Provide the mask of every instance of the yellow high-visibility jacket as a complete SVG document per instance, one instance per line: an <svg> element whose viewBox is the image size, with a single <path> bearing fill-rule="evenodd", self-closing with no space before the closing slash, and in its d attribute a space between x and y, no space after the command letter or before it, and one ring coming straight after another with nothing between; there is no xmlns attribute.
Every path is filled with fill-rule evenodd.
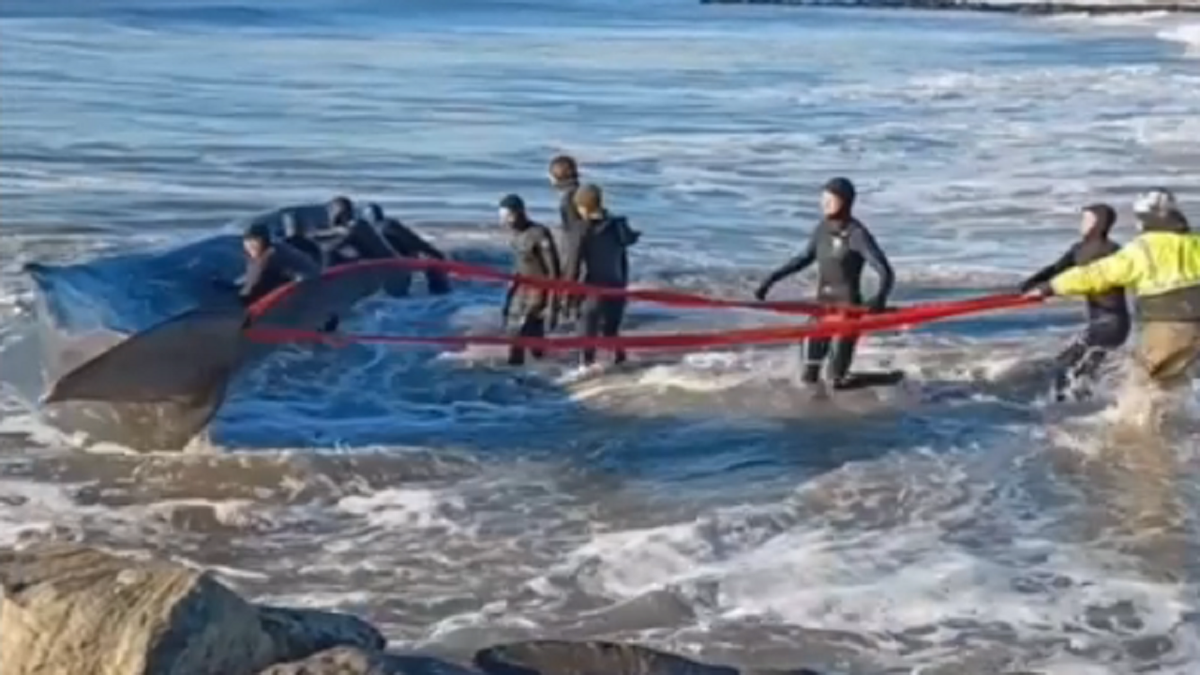
<svg viewBox="0 0 1200 675"><path fill-rule="evenodd" d="M1119 287L1129 288L1137 297L1137 313L1141 319L1153 321L1200 321L1200 235L1189 232L1148 231L1142 233L1115 253L1085 266L1072 268L1051 279L1050 287L1057 295L1091 295Z"/></svg>

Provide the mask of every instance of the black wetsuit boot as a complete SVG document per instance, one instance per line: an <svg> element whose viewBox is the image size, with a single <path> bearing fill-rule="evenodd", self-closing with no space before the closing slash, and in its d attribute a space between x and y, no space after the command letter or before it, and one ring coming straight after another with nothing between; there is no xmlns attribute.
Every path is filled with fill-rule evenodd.
<svg viewBox="0 0 1200 675"><path fill-rule="evenodd" d="M584 301L581 307L581 335L590 338L600 337L614 338L619 336L627 301L622 298L598 298L590 297ZM596 348L586 348L582 350L581 361L582 365L589 366L595 363ZM614 363L619 364L626 360L625 351L617 348L614 352Z"/></svg>
<svg viewBox="0 0 1200 675"><path fill-rule="evenodd" d="M802 344L801 353L803 364L802 382L806 385L815 385L820 382L823 365L829 351L830 338L810 338Z"/></svg>
<svg viewBox="0 0 1200 675"><path fill-rule="evenodd" d="M804 370L802 376L802 382L807 385L814 385L820 381L822 369L828 358L828 378L831 385L836 389L842 388L850 382L849 369L853 359L858 337L840 337L838 338L813 338L806 341L803 345Z"/></svg>
<svg viewBox="0 0 1200 675"><path fill-rule="evenodd" d="M849 336L834 338L829 368L829 379L834 389L842 389L849 388L853 382L853 377L849 371L853 360L858 338Z"/></svg>
<svg viewBox="0 0 1200 675"><path fill-rule="evenodd" d="M525 337L540 338L545 337L545 318L539 311L525 315L514 334L515 337ZM518 345L512 345L509 351L508 364L514 366L524 365L526 361L525 356L526 349ZM540 359L545 355L542 349L529 349L531 355L536 359Z"/></svg>

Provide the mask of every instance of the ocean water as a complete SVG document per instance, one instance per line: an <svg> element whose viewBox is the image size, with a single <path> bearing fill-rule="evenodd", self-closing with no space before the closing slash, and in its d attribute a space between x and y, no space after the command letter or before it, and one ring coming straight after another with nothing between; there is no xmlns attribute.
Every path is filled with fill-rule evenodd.
<svg viewBox="0 0 1200 675"><path fill-rule="evenodd" d="M469 0L408 2L307 0L215 5L192 0L8 1L0 12L0 544L63 538L167 555L206 566L255 599L359 612L381 626L394 646L457 655L498 639L541 636L630 638L710 660L753 666L807 666L845 673L1190 673L1200 665L1198 395L1185 391L1161 434L1132 431L1120 420L1139 393L1105 385L1089 404L1048 405L1044 367L1079 325L1076 305L974 318L864 339L860 362L906 369L906 385L812 401L794 388L794 351L750 348L697 354L636 355L640 368L568 387L555 384L556 361L521 379L498 365L496 350L290 349L239 384L206 441L187 453L146 455L89 446L39 423L31 405L33 300L24 262L68 262L196 240L254 212L343 193L382 204L450 251L504 265L506 241L494 220L498 197L517 191L545 223L557 218L544 170L550 155L569 151L644 234L632 260L638 283L746 298L762 276L804 244L824 179L845 173L859 184L861 213L898 268L900 302L992 292L1053 259L1071 242L1080 205L1105 199L1120 207L1119 239L1131 236L1130 197L1151 185L1175 188L1193 222L1200 217L1200 72L1198 26L1165 16L1043 20L927 13L704 7L682 0ZM468 283L446 299L372 300L350 324L363 330L494 331L502 289ZM637 304L629 319L634 332L709 329L781 320L746 312L688 312ZM779 284L776 297L805 297L810 278Z"/></svg>

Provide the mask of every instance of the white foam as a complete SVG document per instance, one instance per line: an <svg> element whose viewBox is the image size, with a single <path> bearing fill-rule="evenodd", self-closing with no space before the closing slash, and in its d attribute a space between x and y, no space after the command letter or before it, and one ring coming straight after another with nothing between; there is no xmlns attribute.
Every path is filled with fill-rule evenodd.
<svg viewBox="0 0 1200 675"><path fill-rule="evenodd" d="M387 529L435 529L452 530L458 527L454 517L454 513L462 513L465 507L461 500L451 493L428 489L406 488L382 490L367 496L352 496L342 498L337 505L341 511L365 518L370 526Z"/></svg>
<svg viewBox="0 0 1200 675"><path fill-rule="evenodd" d="M1162 29L1157 32L1157 36L1161 39L1172 42L1181 43L1185 45L1189 54L1200 55L1200 23L1189 23Z"/></svg>
<svg viewBox="0 0 1200 675"><path fill-rule="evenodd" d="M79 505L73 500L70 486L44 484L6 478L0 479L0 545L12 546L32 538L80 538L85 531L129 532L132 527L136 532L136 519L131 519L117 510L104 507Z"/></svg>
<svg viewBox="0 0 1200 675"><path fill-rule="evenodd" d="M267 530L275 527L269 511L260 504L247 500L228 500L218 501L203 499L174 499L159 501L145 507L146 513L153 516L169 518L179 510L204 510L210 512L215 522L228 527L247 530Z"/></svg>
<svg viewBox="0 0 1200 675"><path fill-rule="evenodd" d="M751 619L873 636L887 644L889 636L918 628L932 645L952 645L958 632L1004 624L1021 641L1057 638L1065 628L1084 624L1089 608L1129 603L1140 622L1129 634L1162 635L1173 633L1182 617L1197 608L1187 589L1146 579L1121 554L1036 535L1037 523L1025 522L1003 555L985 554L954 543L954 529L977 518L980 502L966 478L933 464L918 478L906 471L912 486L856 485L855 471L840 472L808 486L800 493L821 500L823 512L775 506L721 510L691 522L639 530L598 534L573 553L563 573L574 576L586 592L620 600L637 597L665 588L704 585L717 587L715 613L728 620ZM930 502L890 527L874 530L867 524L847 528L855 513L871 507L871 494L886 498L874 508L892 510L886 494L898 491L905 509L928 498ZM1078 647L1103 644L1112 637L1087 629L1075 639ZM1021 589L1021 581L1035 578L1067 580L1046 586L1035 595ZM845 491L846 502L827 502L831 492ZM933 476L928 488L950 489L948 493L930 492L921 486ZM942 648L933 646L924 663ZM895 666L908 661L897 656Z"/></svg>
<svg viewBox="0 0 1200 675"><path fill-rule="evenodd" d="M11 410L0 418L0 433L27 436L34 445L41 447L63 447L80 448L86 444L86 436L81 433L70 434L54 428L41 421L36 414L23 402L14 404L14 408L19 406L20 413ZM5 402L11 404L21 399L12 395L4 397ZM113 452L124 451L114 447ZM104 451L102 446L98 451Z"/></svg>
<svg viewBox="0 0 1200 675"><path fill-rule="evenodd" d="M66 258L92 246L90 239L46 235L65 221L106 220L137 194L168 224L212 205L214 222L238 204L322 201L330 190L375 196L405 216L491 220L497 193L520 188L549 223L555 202L542 177L549 148L573 153L647 234L633 256L638 276L682 265L705 275L761 273L802 247L814 217L816 189L829 174L851 172L861 186L861 215L884 243L905 286L1000 285L1055 257L1074 235L1077 205L1102 198L1123 206L1138 184L1169 181L1195 203L1200 76L1176 63L1128 64L1097 51L1095 65L1064 53L1094 54L1082 32L1044 53L1053 40L1040 35L1025 64L1025 39L1005 30L997 51L988 50L989 31L918 31L914 40L900 24L847 38L772 20L756 29L725 26L720 19L698 31L585 28L589 50L579 51L579 35L532 30L463 35L375 31L371 39L165 34L45 22L6 32L6 57L95 83L64 98L62 86L9 76L4 86L20 88L5 111L7 144L34 158L11 166L23 234L3 237L5 273L20 256ZM284 584L315 583L286 598L320 606L385 604L401 579L413 600L452 607L408 631L445 636L457 627L534 626L513 588L569 595L539 576L555 560L592 595L615 602L674 586L713 585L716 601L699 622L725 617L844 630L876 640L885 659L924 665L963 647L959 623L1003 622L1035 643L1074 634L1084 607L1128 599L1149 631L1164 631L1189 609L1189 588L1160 585L1138 575L1125 557L1054 539L1044 525L1058 510L997 509L986 487L1012 467L972 465L971 456L1008 457L1028 436L955 413L912 420L919 443L963 439L957 452L891 471L898 458L871 459L824 475L792 500L684 515L625 501L631 478L588 479L577 497L548 496L554 480L504 458L518 485L486 483L458 487L401 485L339 500L332 508L265 509L193 500L117 510L75 505L68 490L0 481L0 493L25 500L0 509L0 544L59 526L167 548L190 545L161 518L189 508L209 509L218 525L275 539L281 555L255 561ZM601 393L640 401L713 400L753 378L769 381L794 363L783 352L706 354L583 385L600 405ZM936 334L875 336L863 342L863 364L886 355L921 379L984 382L1011 377L1023 356L1059 346ZM478 420L514 420L513 407L463 396L452 406L425 400L404 410L404 382L378 396L387 423L436 433ZM404 352L380 350L326 385L361 404L361 374L404 367ZM243 402L243 418L228 421L286 433L292 418L270 422L274 401ZM909 628L933 628L927 652L902 657L888 636ZM72 133L85 115L89 133L110 143L100 172ZM494 327L494 308L456 306L455 329ZM1037 594L1016 592L1012 583L1029 574L1064 577L1071 585ZM1013 537L1007 551L980 552L955 537L988 535L993 527ZM591 461L589 433L627 439L615 424L580 432L581 454L564 453L564 462ZM497 244L502 234L492 226L446 233L454 241ZM1094 671L1094 661L1062 655L1052 662L1065 673ZM502 93L479 88L477 64L483 54ZM170 89L134 121L124 106ZM0 431L34 430L30 420L4 417ZM298 499L307 484L290 476L278 490ZM1163 39L1192 38L1188 28L1155 26ZM482 350L457 354L469 366L499 354ZM795 462L784 440L767 461ZM138 215L139 230L175 234ZM362 422L326 421L333 435ZM652 490L665 503L687 489ZM6 276L0 297L22 297ZM1084 631L1081 643L1116 641ZM390 318L404 330L411 317L399 311ZM389 317L364 317L364 324L385 325ZM735 247L705 242L735 236ZM279 125L281 106L296 113Z"/></svg>

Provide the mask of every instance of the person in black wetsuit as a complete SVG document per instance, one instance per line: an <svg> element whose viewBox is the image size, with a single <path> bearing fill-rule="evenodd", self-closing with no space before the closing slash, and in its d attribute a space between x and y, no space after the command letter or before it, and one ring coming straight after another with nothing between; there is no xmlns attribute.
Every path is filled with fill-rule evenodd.
<svg viewBox="0 0 1200 675"><path fill-rule="evenodd" d="M443 253L397 219L385 216L383 209L378 204L370 203L365 210L366 219L371 225L379 229L380 234L397 255L410 258L418 258L422 257L439 260L446 259ZM445 294L451 292L447 276L443 271L431 268L425 271L427 286L430 294Z"/></svg>
<svg viewBox="0 0 1200 675"><path fill-rule="evenodd" d="M640 233L632 229L625 217L611 215L604 207L602 190L596 185L585 185L576 191L572 202L585 227L569 257L565 279L593 286L624 289L628 286L629 274L628 249L638 241ZM587 337L618 337L626 304L626 298L588 295L580 303L580 334ZM595 363L596 349L588 348L582 351L581 365L588 368ZM624 363L626 357L624 350L616 349L614 355L616 364Z"/></svg>
<svg viewBox="0 0 1200 675"><path fill-rule="evenodd" d="M243 244L247 257L247 264L239 295L243 305L249 306L278 288L291 282L316 277L321 274L321 268L306 255L285 243L272 241L270 229L262 223L250 226L243 236Z"/></svg>
<svg viewBox="0 0 1200 675"><path fill-rule="evenodd" d="M548 228L529 219L523 200L513 193L500 201L500 219L502 224L511 229L514 258L514 274L529 277L555 280L561 277L562 272L553 236ZM555 293L513 282L508 290L502 313L504 322L511 334L522 337L544 337L548 328L553 329L557 322L558 302ZM525 361L525 348L512 346L509 352L508 365L522 365ZM536 358L543 358L542 350L534 349L530 353Z"/></svg>
<svg viewBox="0 0 1200 675"><path fill-rule="evenodd" d="M328 263L330 267L358 260L385 259L395 257L396 253L379 232L368 223L355 215L352 202L343 195L333 198L328 206L329 221L328 228L317 235L326 243L328 253Z"/></svg>
<svg viewBox="0 0 1200 675"><path fill-rule="evenodd" d="M579 241L588 226L575 207L574 198L579 186L579 171L575 159L566 155L558 155L551 159L548 170L550 183L560 194L560 213L559 256L564 265L564 271L572 269L573 264L570 257L578 249ZM564 317L573 320L578 318L578 306L570 303L564 310Z"/></svg>
<svg viewBox="0 0 1200 675"><path fill-rule="evenodd" d="M1124 289L1119 288L1086 298L1088 322L1086 329L1056 358L1056 373L1054 383L1054 394L1057 401L1066 400L1073 384L1078 384L1093 379L1110 352L1122 346L1130 334L1131 322ZM1019 289L1026 293L1038 287L1072 267L1083 266L1117 252L1121 247L1108 237L1117 218L1114 208L1106 204L1098 203L1082 208L1081 227L1082 239L1073 245L1057 260L1026 279Z"/></svg>
<svg viewBox="0 0 1200 675"><path fill-rule="evenodd" d="M823 218L816 227L805 249L770 275L755 292L755 298L764 300L775 283L816 263L818 268L818 302L853 307L865 306L872 311L883 311L894 284L894 273L886 257L867 228L852 215L857 190L849 179L838 177L825 183L822 195ZM806 341L804 349L805 362L802 379L805 384L816 384L820 379L822 365L833 348L828 375L834 389L848 388L855 383L850 371L858 336L849 335L836 338L814 338ZM869 265L880 278L876 294L864 303L861 288L863 265Z"/></svg>
<svg viewBox="0 0 1200 675"><path fill-rule="evenodd" d="M313 240L309 238L306 226L291 212L285 212L282 216L282 221L284 237L283 242L306 255L320 266L324 266L324 253L320 246Z"/></svg>

